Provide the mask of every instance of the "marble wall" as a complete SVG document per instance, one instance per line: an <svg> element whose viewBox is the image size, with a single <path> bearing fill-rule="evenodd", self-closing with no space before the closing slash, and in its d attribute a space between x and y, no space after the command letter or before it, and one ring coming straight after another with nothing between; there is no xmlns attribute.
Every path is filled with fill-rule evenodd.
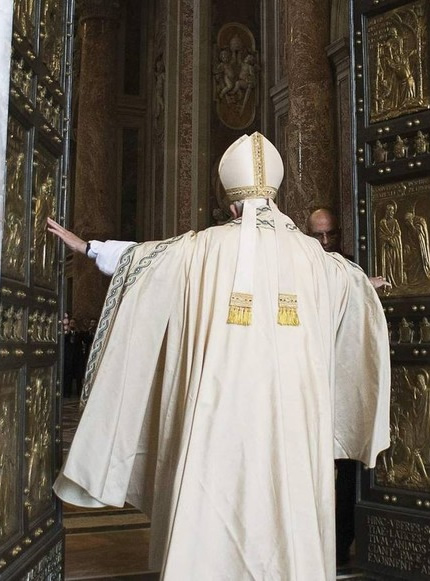
<svg viewBox="0 0 430 581"><path fill-rule="evenodd" d="M13 15L13 0L2 0L0 7L0 257L3 232L4 209L5 203L5 174L7 131L7 124L9 93L9 81L11 50L12 29Z"/></svg>

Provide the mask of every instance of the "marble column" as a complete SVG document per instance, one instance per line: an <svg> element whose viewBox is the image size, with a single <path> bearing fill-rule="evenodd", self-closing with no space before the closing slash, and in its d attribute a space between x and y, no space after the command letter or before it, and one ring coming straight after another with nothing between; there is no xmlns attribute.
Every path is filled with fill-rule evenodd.
<svg viewBox="0 0 430 581"><path fill-rule="evenodd" d="M116 237L117 225L117 129L116 114L117 108L116 97L118 89L117 74L117 52L119 13L118 0L84 0L79 4L81 35L81 61L80 65L75 187L74 214L73 230L85 240L92 239L104 240ZM73 315L79 320L99 316L109 280L99 273L93 264L85 256L75 255L73 263Z"/></svg>
<svg viewBox="0 0 430 581"><path fill-rule="evenodd" d="M5 200L5 172L6 154L7 132L8 105L9 99L9 82L12 34L13 8L13 0L3 0L0 7L0 257L3 234L3 224Z"/></svg>
<svg viewBox="0 0 430 581"><path fill-rule="evenodd" d="M286 7L286 32L285 39L286 69L285 73L288 84L288 113L284 129L286 138L281 140L285 145L286 176L285 181L285 206L288 213L297 223L299 227L304 228L310 208L316 205L332 205L336 190L336 159L334 117L334 89L331 69L326 49L330 41L330 0L284 0Z"/></svg>

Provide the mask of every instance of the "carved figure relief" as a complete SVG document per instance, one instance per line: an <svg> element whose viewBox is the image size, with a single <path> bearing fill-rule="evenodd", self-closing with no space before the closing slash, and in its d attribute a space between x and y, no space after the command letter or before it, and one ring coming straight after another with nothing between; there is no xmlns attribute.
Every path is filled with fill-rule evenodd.
<svg viewBox="0 0 430 581"><path fill-rule="evenodd" d="M384 163L410 157L415 157L429 152L429 135L425 134L421 131L418 131L414 137L410 139L402 137L398 134L393 142L393 140L382 143L380 140L376 140L372 148L373 160L374 164Z"/></svg>
<svg viewBox="0 0 430 581"><path fill-rule="evenodd" d="M429 195L430 191L430 179L428 177L371 187L372 206L374 229L374 253L375 259L374 274L385 276L392 286L388 293L393 296L416 296L430 293L430 239L428 229L428 224L430 217Z"/></svg>
<svg viewBox="0 0 430 581"><path fill-rule="evenodd" d="M33 41L34 31L35 9L35 0L14 0L14 15L18 23L18 27L30 43Z"/></svg>
<svg viewBox="0 0 430 581"><path fill-rule="evenodd" d="M408 153L408 141L407 139L403 139L398 135L397 134L396 139L393 148L393 152L394 158L399 159L406 157L407 157Z"/></svg>
<svg viewBox="0 0 430 581"><path fill-rule="evenodd" d="M10 278L23 281L25 272L25 251L26 243L25 220L26 213L25 194L25 171L27 151L25 130L14 118L9 118L6 169L6 191L5 214L2 256L2 273Z"/></svg>
<svg viewBox="0 0 430 581"><path fill-rule="evenodd" d="M0 340L10 342L21 342L25 341L25 333L24 308L11 305L8 307L0 303Z"/></svg>
<svg viewBox="0 0 430 581"><path fill-rule="evenodd" d="M390 343L395 344L412 344L417 345L430 343L430 321L428 317L413 317L409 318L403 317L402 318L388 321L387 323Z"/></svg>
<svg viewBox="0 0 430 581"><path fill-rule="evenodd" d="M30 388L27 395L27 429L26 438L28 458L27 469L27 487L29 491L29 504L28 508L30 518L34 519L49 506L52 500L51 464L53 455L53 440L51 432L53 421L52 417L53 409L52 403L54 387L53 372L52 368L35 369L30 376L29 384Z"/></svg>
<svg viewBox="0 0 430 581"><path fill-rule="evenodd" d="M369 18L368 27L368 46L371 100L371 110L370 121L374 122L399 116L426 108L430 103L428 76L429 61L427 52L428 40L427 26L428 10L427 1L420 0L388 11L381 15Z"/></svg>
<svg viewBox="0 0 430 581"><path fill-rule="evenodd" d="M397 206L395 202L391 201L386 205L384 218L379 221L379 238L381 261L381 269L382 275L393 287L397 287L403 284L404 275L403 260L402 236L399 224L395 217L397 210Z"/></svg>
<svg viewBox="0 0 430 581"><path fill-rule="evenodd" d="M419 155L424 154L429 152L429 136L428 134L424 134L420 131L418 131L416 136L414 140L415 155Z"/></svg>
<svg viewBox="0 0 430 581"><path fill-rule="evenodd" d="M47 123L54 127L60 133L61 110L58 105L54 105L54 101L52 95L50 95L46 87L38 84L38 90L36 99L37 101L37 106L40 113L45 119Z"/></svg>
<svg viewBox="0 0 430 581"><path fill-rule="evenodd" d="M61 64L63 53L63 37L62 33L63 19L63 11L61 2L58 0L43 0L41 12L40 35L42 40L41 47L41 52L43 61L46 65L53 77L58 80L61 72Z"/></svg>
<svg viewBox="0 0 430 581"><path fill-rule="evenodd" d="M255 40L251 31L243 25L235 23L231 23L222 27L218 35L217 42L214 52L213 76L214 80L214 97L219 118L226 126L236 129L243 129L247 127L253 122L258 101L259 74L258 53L255 47Z"/></svg>
<svg viewBox="0 0 430 581"><path fill-rule="evenodd" d="M391 444L389 449L385 451L379 456L375 473L378 485L415 490L428 490L430 483L430 381L429 368L425 367L417 368L407 368L402 366L392 368L391 432Z"/></svg>
<svg viewBox="0 0 430 581"><path fill-rule="evenodd" d="M14 90L19 90L26 98L27 100L31 100L31 91L32 87L33 71L25 66L25 63L23 58L16 54L14 54L11 63L11 80L14 86Z"/></svg>
<svg viewBox="0 0 430 581"><path fill-rule="evenodd" d="M414 340L414 322L410 321L403 317L399 323L398 334L399 338L397 343L412 343Z"/></svg>
<svg viewBox="0 0 430 581"><path fill-rule="evenodd" d="M29 326L28 333L29 337L32 342L49 342L56 343L57 320L56 313L48 313L44 311L41 312L37 310L29 314Z"/></svg>
<svg viewBox="0 0 430 581"><path fill-rule="evenodd" d="M420 331L419 336L419 342L422 343L429 343L430 341L430 322L427 317L423 317L419 324Z"/></svg>
<svg viewBox="0 0 430 581"><path fill-rule="evenodd" d="M405 272L409 285L417 285L422 282L426 283L430 278L430 252L428 227L426 218L416 215L415 210L415 204L405 212L404 217L405 267Z"/></svg>
<svg viewBox="0 0 430 581"><path fill-rule="evenodd" d="M374 145L372 150L373 154L373 163L377 164L387 162L388 154L387 147L387 143L383 143L379 140L376 140L375 145Z"/></svg>
<svg viewBox="0 0 430 581"><path fill-rule="evenodd" d="M45 151L35 152L36 163L35 164L33 198L34 208L33 212L34 216L33 235L33 259L35 280L38 285L49 288L54 288L56 268L54 268L55 252L55 244L51 236L48 235L46 228L46 221L48 216L55 216L56 210L56 178L58 174L57 167L57 160L52 155Z"/></svg>
<svg viewBox="0 0 430 581"><path fill-rule="evenodd" d="M17 509L18 473L16 466L16 460L18 456L18 404L19 370L0 371L0 384L2 388L0 392L0 540L2 544L19 530L19 513Z"/></svg>

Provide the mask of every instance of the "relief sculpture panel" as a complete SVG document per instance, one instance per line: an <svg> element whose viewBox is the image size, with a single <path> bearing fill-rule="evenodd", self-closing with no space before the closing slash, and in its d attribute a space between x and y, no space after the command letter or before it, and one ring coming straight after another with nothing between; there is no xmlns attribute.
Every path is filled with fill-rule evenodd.
<svg viewBox="0 0 430 581"><path fill-rule="evenodd" d="M41 38L41 48L40 48L42 59L53 77L58 81L61 73L61 65L63 54L63 40L62 29L64 24L63 19L64 18L63 3L58 0L43 0L41 10L40 34Z"/></svg>
<svg viewBox="0 0 430 581"><path fill-rule="evenodd" d="M25 334L25 308L14 305L7 305L0 301L0 341L5 342L25 342L26 339Z"/></svg>
<svg viewBox="0 0 430 581"><path fill-rule="evenodd" d="M252 32L246 27L237 23L230 23L223 26L219 32L214 53L213 78L214 82L213 93L219 119L228 127L235 129L243 129L251 125L254 120L258 102L260 69L258 61L259 57Z"/></svg>
<svg viewBox="0 0 430 581"><path fill-rule="evenodd" d="M374 273L385 277L391 283L392 288L383 292L392 296L419 296L430 294L430 243L428 230L430 217L430 178L426 177L382 185L371 186L371 199L373 224L374 258Z"/></svg>
<svg viewBox="0 0 430 581"><path fill-rule="evenodd" d="M26 444L27 472L26 492L28 499L26 506L31 520L38 518L44 511L50 508L52 500L52 465L54 449L53 424L53 399L55 395L55 384L53 368L32 369L27 389L26 406L26 433L25 440Z"/></svg>
<svg viewBox="0 0 430 581"><path fill-rule="evenodd" d="M27 137L25 129L14 119L10 117L8 123L8 135L6 169L6 191L5 214L2 255L2 275L20 281L24 281L26 264L26 231L25 227L26 209L26 187L25 170L27 163Z"/></svg>
<svg viewBox="0 0 430 581"><path fill-rule="evenodd" d="M426 0L420 0L369 18L368 23L368 47L370 99L370 122L376 122L415 112L430 107L428 36L428 4Z"/></svg>
<svg viewBox="0 0 430 581"><path fill-rule="evenodd" d="M49 313L45 311L34 310L29 316L28 338L33 342L41 342L56 343L57 331L57 313L53 312Z"/></svg>
<svg viewBox="0 0 430 581"><path fill-rule="evenodd" d="M430 491L430 366L418 367L392 366L392 379L390 448L380 454L375 471L376 483L381 486L395 487L409 490Z"/></svg>
<svg viewBox="0 0 430 581"><path fill-rule="evenodd" d="M18 389L20 378L20 371L15 369L0 372L0 383L1 387L0 394L0 545L19 531L20 515L18 505L19 471L17 464L17 458L19 458L19 445L18 428L19 424L18 411Z"/></svg>
<svg viewBox="0 0 430 581"><path fill-rule="evenodd" d="M18 27L23 34L27 39L30 43L34 39L35 25L35 16L36 0L14 0L14 16L17 22Z"/></svg>
<svg viewBox="0 0 430 581"><path fill-rule="evenodd" d="M55 242L46 229L46 221L49 216L56 217L56 193L58 177L58 160L45 150L41 148L35 152L33 187L33 243L32 247L33 253L32 262L34 270L34 278L36 285L54 290L56 281L55 256Z"/></svg>

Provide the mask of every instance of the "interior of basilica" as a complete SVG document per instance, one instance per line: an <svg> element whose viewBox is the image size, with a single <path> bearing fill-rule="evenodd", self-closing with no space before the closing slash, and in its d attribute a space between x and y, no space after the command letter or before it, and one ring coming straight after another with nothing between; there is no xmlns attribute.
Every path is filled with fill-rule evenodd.
<svg viewBox="0 0 430 581"><path fill-rule="evenodd" d="M98 579L155 581L161 578L147 562L152 520L129 504L122 508L84 509L61 503L51 490L79 422L79 399L88 354L110 282L85 255L70 252L46 230L47 218L52 218L84 240L155 241L229 222L229 203L217 172L222 154L239 136L261 132L281 153L285 171L276 204L307 234L309 214L322 207L337 215L342 254L357 263L370 277L382 277L390 284L376 291L387 318L391 361L391 446L379 455L375 470L358 466L355 501L355 538L348 563L337 568L337 579L429 581L430 575L430 194L430 0L75 0L0 0L0 581L94 580Z"/></svg>

